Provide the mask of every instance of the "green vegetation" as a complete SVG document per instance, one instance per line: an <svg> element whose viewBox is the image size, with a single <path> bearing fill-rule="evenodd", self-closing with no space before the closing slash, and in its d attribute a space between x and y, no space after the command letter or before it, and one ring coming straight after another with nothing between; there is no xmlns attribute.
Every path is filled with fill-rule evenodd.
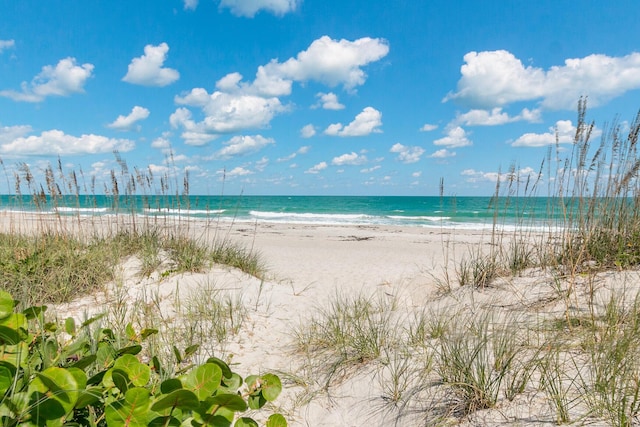
<svg viewBox="0 0 640 427"><path fill-rule="evenodd" d="M0 423L4 426L52 426L75 425L100 426L229 426L259 426L252 418L240 415L249 409L258 410L277 398L282 388L280 379L274 374L253 375L243 379L222 360L210 357L204 364L196 366L182 363L197 350L192 347L180 352L176 347L177 365L172 368L162 365L156 356L145 363L137 357L145 340L159 331L152 329L145 329L138 332L128 325L125 346L117 346L113 330L106 328L94 328L96 318L89 319L77 328L73 318L66 319L64 326L49 322L45 317L46 306L29 307L21 312L14 311L15 303L10 294L0 290ZM288 424L281 414L272 414L266 421L266 427L284 427Z"/></svg>

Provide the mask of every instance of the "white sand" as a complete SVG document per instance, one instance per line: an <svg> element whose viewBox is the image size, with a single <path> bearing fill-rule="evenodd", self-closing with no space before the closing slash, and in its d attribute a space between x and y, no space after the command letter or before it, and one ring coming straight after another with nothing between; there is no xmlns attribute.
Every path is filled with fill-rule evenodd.
<svg viewBox="0 0 640 427"><path fill-rule="evenodd" d="M500 279L490 289L476 290L454 286L453 291L444 296L436 283L447 267L453 278L455 265L474 248L488 248L490 239L486 231L452 230L379 226L318 226L287 224L211 224L207 230L199 223L188 223L190 232L202 239L229 238L259 252L268 270L267 280L262 281L226 267L217 267L203 274L138 277L135 259L123 266L122 279L130 299L138 301L153 295L163 301L163 314L169 317L177 291L184 300L192 289L208 283L241 296L249 311L249 316L241 331L218 356L232 359L238 372L244 374L273 371L282 375L286 388L276 404L293 426L356 426L427 425L422 412L414 413L406 410L398 420L399 411L385 402L383 385L388 374L380 363L363 364L354 368L349 375L323 391L302 368L304 359L293 346L293 332L337 295L374 295L398 301L398 318L407 322L411 314L426 309L442 313L474 312L488 308L532 317L559 314L566 309L566 301L558 300L555 280L539 271L531 271L518 278ZM528 390L511 402L501 399L496 408L478 412L457 422L470 425L554 425L555 415L542 393L533 388ZM629 287L637 294L637 272L602 275L594 284L602 301L614 288ZM60 308L77 314L97 312L105 307L103 296L92 296ZM576 300L588 294L588 285L577 283ZM412 402L414 410L426 402ZM10 224L5 217L2 223L6 228Z"/></svg>

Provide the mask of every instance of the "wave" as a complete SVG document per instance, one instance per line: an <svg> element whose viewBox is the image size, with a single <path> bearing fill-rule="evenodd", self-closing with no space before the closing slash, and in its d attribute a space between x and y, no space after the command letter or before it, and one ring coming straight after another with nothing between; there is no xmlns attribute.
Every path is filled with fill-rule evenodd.
<svg viewBox="0 0 640 427"><path fill-rule="evenodd" d="M387 216L388 218L396 220L417 221L429 221L434 222L451 220L451 217L443 216L398 216L392 215L394 216Z"/></svg>
<svg viewBox="0 0 640 427"><path fill-rule="evenodd" d="M146 208L143 210L147 213L155 214L154 213L160 214L181 215L212 215L224 213L227 210L223 209L211 210L183 209L161 208L153 209L155 208Z"/></svg>
<svg viewBox="0 0 640 427"><path fill-rule="evenodd" d="M73 207L54 207L53 210L57 212L64 213L104 213L109 211L111 209L104 207L100 208L96 207L89 208Z"/></svg>

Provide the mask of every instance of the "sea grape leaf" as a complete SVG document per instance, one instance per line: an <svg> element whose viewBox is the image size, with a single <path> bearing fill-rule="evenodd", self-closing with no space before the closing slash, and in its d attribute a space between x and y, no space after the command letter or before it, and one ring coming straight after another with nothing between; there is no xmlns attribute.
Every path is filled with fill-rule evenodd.
<svg viewBox="0 0 640 427"><path fill-rule="evenodd" d="M227 363L216 357L212 357L208 358L206 363L213 363L217 365L221 368L224 378L229 378L231 377L233 373Z"/></svg>
<svg viewBox="0 0 640 427"><path fill-rule="evenodd" d="M11 295L7 292L3 290L0 290L0 319L7 317L13 313L14 305L14 301Z"/></svg>
<svg viewBox="0 0 640 427"><path fill-rule="evenodd" d="M124 354L117 359L114 364L114 369L120 369L124 371L128 374L129 379L134 386L139 387L145 386L149 381L151 374L151 370L149 366L140 362L136 357L130 354Z"/></svg>
<svg viewBox="0 0 640 427"><path fill-rule="evenodd" d="M190 371L186 377L184 383L185 388L192 390L195 393L199 400L203 400L207 397L212 395L215 390L219 387L222 376L222 371L217 364L209 363L205 363Z"/></svg>
<svg viewBox="0 0 640 427"><path fill-rule="evenodd" d="M141 387L136 387L128 390L125 395L124 399L113 402L107 405L105 409L105 418L109 427L146 427L150 417L149 411L151 403L149 391Z"/></svg>
<svg viewBox="0 0 640 427"><path fill-rule="evenodd" d="M280 414L272 414L267 420L265 427L287 427L288 425L286 420L285 417Z"/></svg>
<svg viewBox="0 0 640 427"><path fill-rule="evenodd" d="M243 398L236 394L223 393L225 394L218 394L214 396L209 399L207 399L207 403L215 404L228 409L232 411L241 412L247 410L247 405Z"/></svg>
<svg viewBox="0 0 640 427"><path fill-rule="evenodd" d="M36 373L36 377L29 385L29 393L33 404L31 412L34 418L49 420L53 420L58 419L68 414L73 410L79 395L79 386L73 374L66 369L57 367L52 367L46 369L40 373Z"/></svg>
<svg viewBox="0 0 640 427"><path fill-rule="evenodd" d="M9 388L10 388L13 381L13 374L11 370L6 366L0 364L0 397L1 399Z"/></svg>
<svg viewBox="0 0 640 427"><path fill-rule="evenodd" d="M199 408L200 402L196 394L191 391L183 389L178 389L164 396L154 403L151 409L158 412L168 409L178 408L183 409L194 410Z"/></svg>
<svg viewBox="0 0 640 427"><path fill-rule="evenodd" d="M243 417L238 419L234 425L234 427L259 427L257 423L257 422L250 418L246 417Z"/></svg>
<svg viewBox="0 0 640 427"><path fill-rule="evenodd" d="M76 332L76 326L74 318L70 317L67 317L65 321L65 332L70 335L74 336Z"/></svg>
<svg viewBox="0 0 640 427"><path fill-rule="evenodd" d="M273 374L266 374L261 377L261 386L262 394L266 400L270 402L275 400L278 397L282 390L282 386L279 377Z"/></svg>

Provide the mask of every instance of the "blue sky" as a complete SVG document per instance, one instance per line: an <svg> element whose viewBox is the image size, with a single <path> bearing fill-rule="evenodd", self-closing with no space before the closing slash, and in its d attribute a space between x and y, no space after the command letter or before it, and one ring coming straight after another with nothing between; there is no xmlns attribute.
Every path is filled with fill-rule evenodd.
<svg viewBox="0 0 640 427"><path fill-rule="evenodd" d="M161 175L181 177L188 170L191 194L238 194L437 195L442 177L447 195L491 194L497 179L513 164L524 174L537 172L557 129L561 146L569 148L579 96L588 96L588 116L602 129L613 120L632 120L640 107L640 8L635 1L534 1L479 1L191 0L75 2L64 0L0 0L0 155L9 179L24 163L38 176L59 158L66 170L81 170L85 179L108 180L112 169L119 169L112 151L117 150L129 165ZM1 192L13 191L11 182L0 185Z"/></svg>

